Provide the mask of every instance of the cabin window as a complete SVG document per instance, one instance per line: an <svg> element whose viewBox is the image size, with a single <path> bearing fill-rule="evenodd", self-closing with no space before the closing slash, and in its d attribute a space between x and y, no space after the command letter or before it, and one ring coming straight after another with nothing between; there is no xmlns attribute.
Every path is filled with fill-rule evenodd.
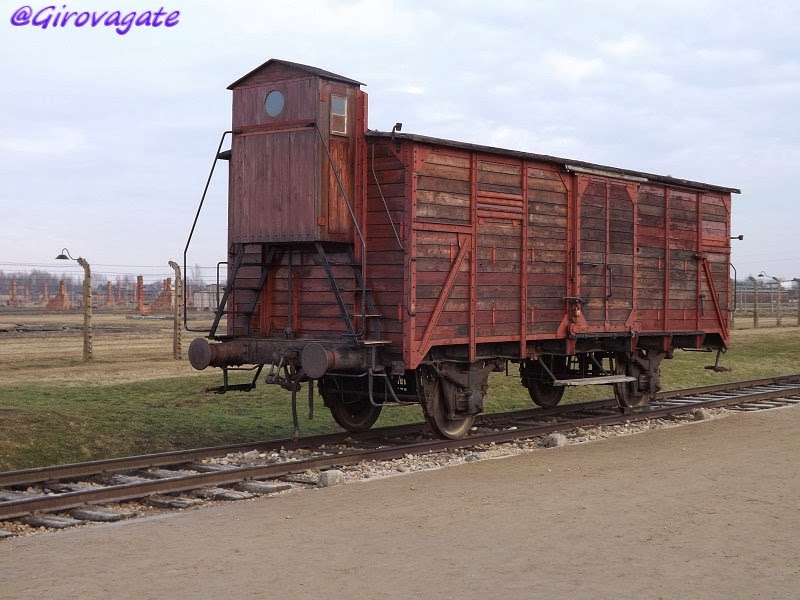
<svg viewBox="0 0 800 600"><path fill-rule="evenodd" d="M343 96L331 95L331 104L330 127L331 134L336 134L347 135L347 98Z"/></svg>
<svg viewBox="0 0 800 600"><path fill-rule="evenodd" d="M279 90L272 90L267 95L265 101L265 108L268 115L274 117L280 114L284 107L284 96Z"/></svg>

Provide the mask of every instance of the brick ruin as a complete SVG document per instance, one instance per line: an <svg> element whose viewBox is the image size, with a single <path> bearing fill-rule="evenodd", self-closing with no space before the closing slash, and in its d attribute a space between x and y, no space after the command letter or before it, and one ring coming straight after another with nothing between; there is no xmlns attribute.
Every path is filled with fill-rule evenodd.
<svg viewBox="0 0 800 600"><path fill-rule="evenodd" d="M8 306L13 307L19 307L20 303L17 292L17 284L16 280L12 280L11 289L11 293L10 298L8 301Z"/></svg>
<svg viewBox="0 0 800 600"><path fill-rule="evenodd" d="M162 313L169 313L174 311L174 290L171 284L171 279L169 277L163 280L163 286L162 290L157 297L151 307L151 311Z"/></svg>
<svg viewBox="0 0 800 600"><path fill-rule="evenodd" d="M46 310L52 312L67 311L70 307L70 302L66 287L65 281L62 279L59 286L59 290L57 294L48 300L46 306Z"/></svg>
<svg viewBox="0 0 800 600"><path fill-rule="evenodd" d="M97 288L93 288L94 306L110 309L119 309L130 308L139 314L144 315L152 313L169 314L174 311L175 293L171 277L162 280L155 294L151 285L148 292L142 275L138 275L135 286L121 282L113 283L109 281ZM0 305L16 308L29 308L40 307L48 311L63 311L82 307L82 295L73 289L73 301L71 301L65 279L60 280L58 292L53 295L46 280L30 288L21 284L15 279L11 279L8 294L0 295ZM192 306L190 294L190 307Z"/></svg>
<svg viewBox="0 0 800 600"><path fill-rule="evenodd" d="M105 303L105 306L113 306L116 304L116 300L114 296L113 284L109 281L107 284L107 291Z"/></svg>
<svg viewBox="0 0 800 600"><path fill-rule="evenodd" d="M174 290L171 282L171 278L164 279L162 283L162 289L152 303L145 305L145 294L144 289L143 278L140 274L137 278L137 283L135 296L136 310L139 314L162 313L171 313L174 309Z"/></svg>

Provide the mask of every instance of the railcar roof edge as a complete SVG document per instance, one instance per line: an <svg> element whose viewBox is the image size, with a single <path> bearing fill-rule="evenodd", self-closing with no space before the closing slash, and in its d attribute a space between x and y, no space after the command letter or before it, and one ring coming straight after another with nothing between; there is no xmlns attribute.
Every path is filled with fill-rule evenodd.
<svg viewBox="0 0 800 600"><path fill-rule="evenodd" d="M232 90L249 77L258 71L271 64L277 64L307 72L308 73L317 76L336 81L362 86L366 84L350 78L328 71L315 67L294 62L272 58L259 65L229 85L227 89Z"/></svg>
<svg viewBox="0 0 800 600"><path fill-rule="evenodd" d="M415 134L398 132L393 133L374 130L367 130L366 137L391 137L435 145L500 154L517 158L521 158L561 164L574 167L589 169L598 169L609 173L623 176L644 178L649 181L708 191L741 194L740 189L666 176L637 171L571 159L514 150Z"/></svg>

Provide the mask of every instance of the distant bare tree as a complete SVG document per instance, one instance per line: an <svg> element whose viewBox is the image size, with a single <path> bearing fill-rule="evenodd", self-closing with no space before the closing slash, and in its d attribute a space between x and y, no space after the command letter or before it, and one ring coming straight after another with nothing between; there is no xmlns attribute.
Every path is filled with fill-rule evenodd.
<svg viewBox="0 0 800 600"><path fill-rule="evenodd" d="M192 284L196 287L201 287L205 285L205 283L202 274L202 267L198 264L196 262L192 269L191 277L189 279Z"/></svg>

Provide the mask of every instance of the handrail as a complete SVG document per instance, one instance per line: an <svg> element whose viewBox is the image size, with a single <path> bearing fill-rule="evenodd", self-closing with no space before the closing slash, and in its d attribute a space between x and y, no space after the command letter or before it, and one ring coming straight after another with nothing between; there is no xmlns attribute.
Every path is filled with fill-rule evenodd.
<svg viewBox="0 0 800 600"><path fill-rule="evenodd" d="M223 289L223 294L221 300L219 295L220 285L220 265L228 265L228 261L219 261L216 267L216 306L214 320L208 332L208 337L214 339L221 320L226 313L224 308L227 304L228 299L232 291L232 281L229 280L230 272L226 274L226 284ZM243 258L244 250L242 246L241 252L237 252L233 268L234 273L234 277Z"/></svg>
<svg viewBox="0 0 800 600"><path fill-rule="evenodd" d="M723 313L717 295L710 264L707 258L701 254L698 259L702 265L703 271L705 275L711 298L720 327L725 340L728 340L729 330L729 323L723 317Z"/></svg>
<svg viewBox="0 0 800 600"><path fill-rule="evenodd" d="M220 286L220 266L225 265L227 271L228 261L219 261L216 266L216 288L215 292L216 302L217 307L221 306L220 305L220 288L222 287L224 293L225 288L227 288L229 284L227 280L227 272L226 273L226 281L225 286Z"/></svg>
<svg viewBox="0 0 800 600"><path fill-rule="evenodd" d="M222 133L220 140L204 189L184 250L183 257L183 268L184 276L187 272L187 256L189 247L207 194L217 161L220 160L219 155L226 136L234 132L229 130ZM188 285L183 285L184 314L183 316L184 324L184 329L188 331L203 333L210 333L211 329L193 329L188 326L188 308L187 295Z"/></svg>
<svg viewBox="0 0 800 600"><path fill-rule="evenodd" d="M375 181L378 190L395 237L399 247L405 253L405 249L400 239L383 193L374 168L375 152L375 144L372 144L371 149L371 172Z"/></svg>
<svg viewBox="0 0 800 600"><path fill-rule="evenodd" d="M365 240L357 221L356 215L347 198L347 195L342 182L337 168L336 167L329 149L325 141L321 131L317 123L315 121L309 124L314 127L318 134L323 147L325 151L334 174L340 191L342 195L358 236L361 242L362 247L365 251Z"/></svg>
<svg viewBox="0 0 800 600"><path fill-rule="evenodd" d="M361 311L363 328L361 332L355 333L356 337L360 337L365 334L367 328L366 323L367 319L366 314L366 283L367 279L366 272L366 243L354 211L348 199L339 173L323 135L316 121L309 124L314 127L318 134L320 140L328 158L331 169L336 179L337 184L346 206L361 244L361 252L362 262L361 269L362 273L361 292Z"/></svg>

